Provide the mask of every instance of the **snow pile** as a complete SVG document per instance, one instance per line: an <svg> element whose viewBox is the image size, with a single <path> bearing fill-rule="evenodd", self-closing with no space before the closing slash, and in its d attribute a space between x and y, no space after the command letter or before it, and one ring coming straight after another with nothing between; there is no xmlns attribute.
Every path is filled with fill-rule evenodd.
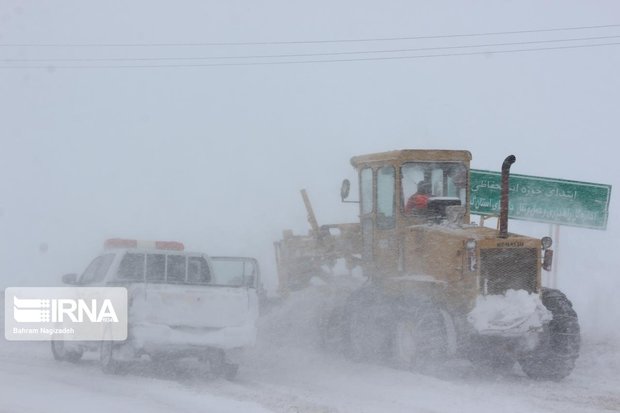
<svg viewBox="0 0 620 413"><path fill-rule="evenodd" d="M479 333L493 335L519 335L534 330L540 330L544 324L552 319L552 314L544 306L538 294L531 294L524 290L509 290L503 295L496 295L478 296L474 309L468 314L468 320Z"/></svg>
<svg viewBox="0 0 620 413"><path fill-rule="evenodd" d="M328 298L323 294L321 286L310 286L303 290L291 293L279 306L271 309L259 319L259 345L282 348L317 348L320 339L319 324L324 308L329 307Z"/></svg>
<svg viewBox="0 0 620 413"><path fill-rule="evenodd" d="M347 276L333 276L326 281L314 276L311 285L302 290L291 292L282 302L266 311L259 319L258 330L259 346L264 346L270 349L274 348L319 349L320 345L320 325L323 319L328 316L335 306L343 304L350 293L364 281Z"/></svg>

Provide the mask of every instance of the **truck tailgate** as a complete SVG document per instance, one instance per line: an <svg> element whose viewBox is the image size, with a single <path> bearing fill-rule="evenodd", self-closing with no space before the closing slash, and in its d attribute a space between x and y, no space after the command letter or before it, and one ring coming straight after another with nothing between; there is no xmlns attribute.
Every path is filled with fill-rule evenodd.
<svg viewBox="0 0 620 413"><path fill-rule="evenodd" d="M153 283L140 286L133 286L130 292L131 302L129 320L130 324L158 324L165 325L175 328L220 328L238 326L243 324L253 318L250 300L250 291L244 287L229 287L219 286L160 284Z"/></svg>

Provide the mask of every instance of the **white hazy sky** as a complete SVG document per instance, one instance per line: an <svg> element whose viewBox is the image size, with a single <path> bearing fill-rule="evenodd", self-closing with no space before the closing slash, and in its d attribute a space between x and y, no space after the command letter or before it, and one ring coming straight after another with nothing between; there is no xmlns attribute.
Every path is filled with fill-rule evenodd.
<svg viewBox="0 0 620 413"><path fill-rule="evenodd" d="M66 2L1 0L0 15L0 285L49 283L63 273L81 271L109 236L182 240L192 249L210 253L254 255L260 259L270 285L274 269L272 244L286 227L305 232L307 226L299 189L307 187L320 223L356 221L355 206L340 204L338 195L341 178L354 178L349 157L369 152L408 148L468 149L473 153L473 168L498 170L506 154L516 154L515 173L620 185L619 147L620 45L531 52L349 62L201 67L92 68L101 64L110 66L220 63L224 60L78 60L82 59L179 58L370 51L603 37L607 39L503 46L481 50L502 50L620 42L620 27L488 36L374 42L163 47L157 43L259 42L383 38L501 32L620 24L620 4L615 1L375 1L262 1L148 1ZM567 291L592 330L603 331L618 323L620 307L613 292L620 290L617 266L619 208L612 197L608 231L562 228L558 255L560 286ZM512 223L511 229L538 236L547 234L547 225ZM477 49L445 49L417 54L467 53ZM146 47L104 47L100 44L152 44ZM413 56L414 52L381 53L381 56ZM361 56L341 55L314 59L340 59ZM234 62L255 62L260 59L238 59Z"/></svg>

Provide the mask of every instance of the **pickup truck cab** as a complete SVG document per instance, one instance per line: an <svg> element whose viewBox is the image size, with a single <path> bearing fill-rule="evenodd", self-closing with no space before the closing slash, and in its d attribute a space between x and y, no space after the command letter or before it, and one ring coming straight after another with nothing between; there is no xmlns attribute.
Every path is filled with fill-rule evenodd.
<svg viewBox="0 0 620 413"><path fill-rule="evenodd" d="M147 355L152 360L166 360L183 357L197 357L208 362L212 372L232 378L237 370L236 359L242 349L255 343L258 312L259 267L256 259L244 257L213 257L197 252L186 252L183 244L178 242L142 241L122 239L108 239L104 245L104 251L91 262L82 275L68 274L63 277L64 283L86 287L103 286L126 287L128 294L128 337L126 341L76 342L55 340L51 342L53 355L58 360L78 361L86 350L99 350L101 368L106 372L117 372L124 362Z"/></svg>

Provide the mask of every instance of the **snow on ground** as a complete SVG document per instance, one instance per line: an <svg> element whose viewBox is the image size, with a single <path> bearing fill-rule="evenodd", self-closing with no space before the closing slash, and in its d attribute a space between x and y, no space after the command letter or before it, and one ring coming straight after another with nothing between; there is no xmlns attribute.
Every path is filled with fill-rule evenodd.
<svg viewBox="0 0 620 413"><path fill-rule="evenodd" d="M240 412L263 413L271 411L252 401L239 401L207 392L193 390L181 381L162 379L167 375L163 374L159 378L144 376L140 371L132 372L125 376L111 376L103 374L99 369L93 356L76 364L56 362L51 356L48 343L35 342L27 343L5 342L0 349L0 413L31 413L46 412L50 413L87 412L91 413L130 412L204 412L225 413Z"/></svg>
<svg viewBox="0 0 620 413"><path fill-rule="evenodd" d="M169 369L159 370L149 365L141 365L120 376L105 375L99 370L94 353L78 364L58 363L53 360L47 343L20 343L3 341L0 345L0 412L108 412L113 411L152 412L310 412L438 412L556 412L560 413L620 411L620 345L615 342L596 342L585 337L582 354L572 375L560 382L542 382L529 380L516 366L513 372L502 375L479 372L466 361L456 361L431 376L396 370L383 366L351 362L337 355L325 354L319 350L316 332L317 311L328 307L325 288L318 286L293 295L262 317L257 345L247 353L238 378L233 382L211 378L191 361L184 361Z"/></svg>
<svg viewBox="0 0 620 413"><path fill-rule="evenodd" d="M326 289L314 288L293 295L288 302L265 316L259 329L260 339L248 361L246 377L272 392L285 392L300 404L305 400L325 407L326 411L351 412L495 412L594 412L620 409L620 346L616 343L596 343L584 339L584 350L572 375L560 383L534 381L526 377L516 365L510 374L500 375L476 371L468 361L456 360L438 371L432 377L375 365L351 362L336 355L324 354L318 350L316 317L311 316L330 306L325 301Z"/></svg>

